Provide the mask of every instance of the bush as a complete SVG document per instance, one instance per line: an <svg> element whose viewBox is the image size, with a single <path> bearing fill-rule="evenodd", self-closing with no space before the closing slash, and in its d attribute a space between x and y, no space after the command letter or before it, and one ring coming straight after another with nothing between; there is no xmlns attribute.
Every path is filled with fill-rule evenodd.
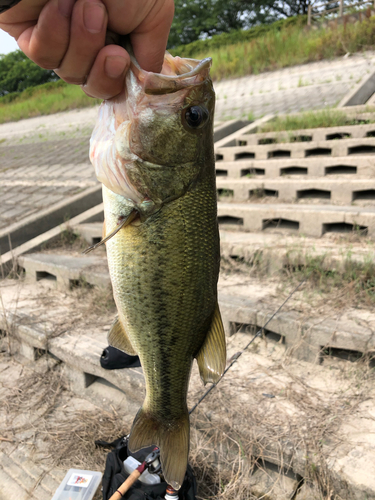
<svg viewBox="0 0 375 500"><path fill-rule="evenodd" d="M0 55L0 96L4 96L15 92L17 93L21 92L30 87L33 87L48 82L56 81L60 78L51 70L46 70L41 68L27 58L28 57L19 50L5 55Z"/></svg>

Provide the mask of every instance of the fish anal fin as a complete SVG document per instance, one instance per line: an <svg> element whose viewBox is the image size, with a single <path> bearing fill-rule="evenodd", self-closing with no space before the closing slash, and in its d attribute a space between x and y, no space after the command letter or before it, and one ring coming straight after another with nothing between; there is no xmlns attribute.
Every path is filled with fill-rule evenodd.
<svg viewBox="0 0 375 500"><path fill-rule="evenodd" d="M129 355L136 356L137 354L133 347L123 326L118 317L112 325L110 330L108 334L108 340L110 345L124 352Z"/></svg>
<svg viewBox="0 0 375 500"><path fill-rule="evenodd" d="M157 446L160 450L160 460L165 481L177 490L181 487L185 477L188 462L189 444L189 417L187 409L180 418L172 422L156 418L153 414L142 407L136 416L131 431L128 445L129 449L132 453L146 447L153 445Z"/></svg>
<svg viewBox="0 0 375 500"><path fill-rule="evenodd" d="M217 303L210 327L203 344L196 357L200 373L201 378L205 384L209 382L216 383L223 374L226 364L226 345L225 334L220 312L218 304Z"/></svg>

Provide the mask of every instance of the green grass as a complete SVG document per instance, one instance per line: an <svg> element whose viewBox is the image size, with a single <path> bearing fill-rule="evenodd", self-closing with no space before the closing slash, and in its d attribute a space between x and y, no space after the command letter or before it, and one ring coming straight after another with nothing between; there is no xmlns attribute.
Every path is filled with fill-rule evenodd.
<svg viewBox="0 0 375 500"><path fill-rule="evenodd" d="M282 30L273 30L251 41L236 44L207 51L198 52L193 56L199 59L209 56L213 58L212 75L213 79L220 79L232 77L238 77L310 62L333 58L344 55L348 52L352 53L373 48L375 44L375 18L371 18L360 23L350 24L332 29L328 28L313 30L308 30L297 25L288 27Z"/></svg>
<svg viewBox="0 0 375 500"><path fill-rule="evenodd" d="M260 128L259 132L280 132L284 131L308 129L312 128L340 126L362 124L375 122L375 119L359 120L355 118L348 118L342 111L334 109L327 109L315 112L311 111L298 115L289 115L282 117L277 117L273 120L265 124ZM367 111L372 111L369 107Z"/></svg>
<svg viewBox="0 0 375 500"><path fill-rule="evenodd" d="M19 120L36 116L53 114L59 112L80 108L92 106L101 102L99 99L93 99L86 96L79 86L65 84L64 82L59 81L32 88L17 95L13 95L10 103L8 95L0 99L0 123Z"/></svg>

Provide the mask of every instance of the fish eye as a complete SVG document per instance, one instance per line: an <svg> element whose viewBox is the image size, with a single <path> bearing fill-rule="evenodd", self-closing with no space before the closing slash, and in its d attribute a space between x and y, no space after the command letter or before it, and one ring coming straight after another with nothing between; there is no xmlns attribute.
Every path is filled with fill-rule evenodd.
<svg viewBox="0 0 375 500"><path fill-rule="evenodd" d="M205 107L201 106L193 106L186 109L184 116L186 122L190 128L194 129L198 129L204 126L207 121L209 117L208 111Z"/></svg>

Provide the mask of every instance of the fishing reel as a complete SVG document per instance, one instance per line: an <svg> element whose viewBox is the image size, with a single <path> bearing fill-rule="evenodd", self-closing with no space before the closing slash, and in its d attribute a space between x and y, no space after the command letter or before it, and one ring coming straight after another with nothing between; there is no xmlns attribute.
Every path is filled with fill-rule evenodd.
<svg viewBox="0 0 375 500"><path fill-rule="evenodd" d="M155 447L155 448L145 459L146 466L150 474L156 474L160 475L162 472L161 464L160 459L160 452L159 448Z"/></svg>

